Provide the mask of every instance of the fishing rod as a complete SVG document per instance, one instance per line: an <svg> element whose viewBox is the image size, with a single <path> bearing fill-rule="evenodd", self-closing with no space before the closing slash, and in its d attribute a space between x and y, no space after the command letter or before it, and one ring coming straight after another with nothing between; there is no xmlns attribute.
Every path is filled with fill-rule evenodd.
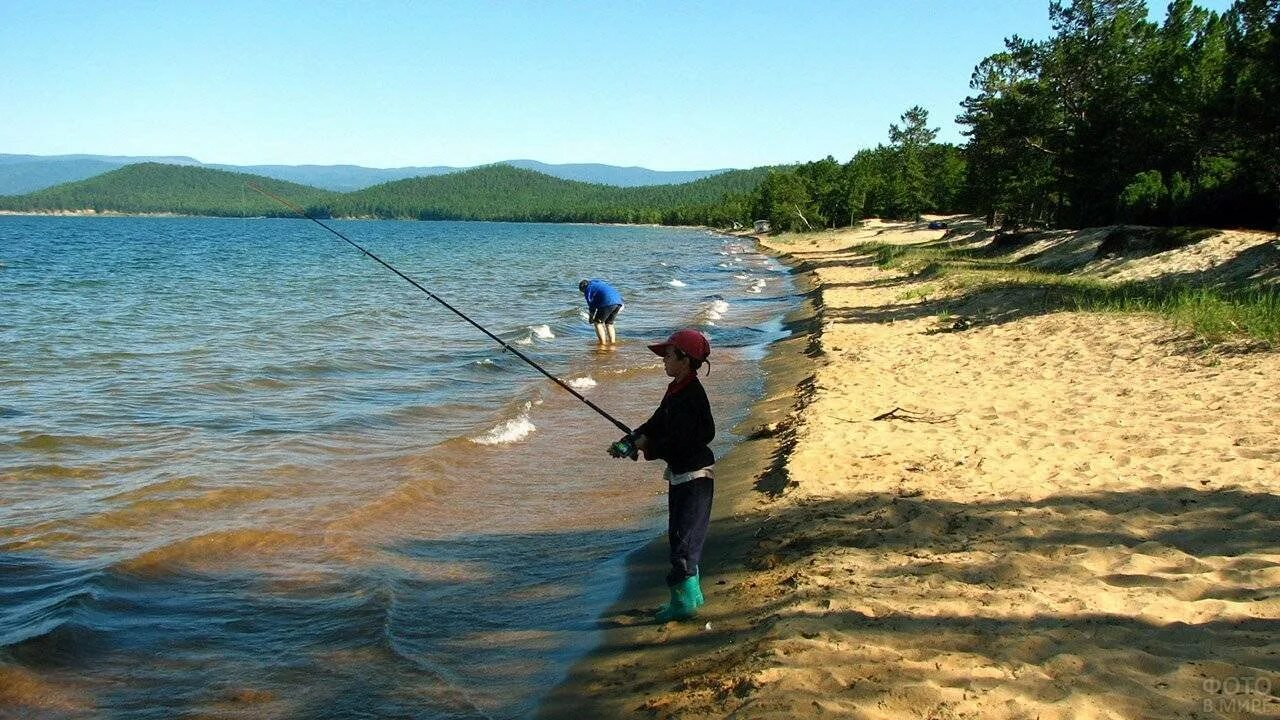
<svg viewBox="0 0 1280 720"><path fill-rule="evenodd" d="M246 183L249 188L288 207L301 218L310 220L344 241L414 286L496 342L557 384L620 429L629 437L633 434L632 429L615 418L521 352L491 332L419 283L327 224L309 215L297 205L264 189L253 183Z"/></svg>

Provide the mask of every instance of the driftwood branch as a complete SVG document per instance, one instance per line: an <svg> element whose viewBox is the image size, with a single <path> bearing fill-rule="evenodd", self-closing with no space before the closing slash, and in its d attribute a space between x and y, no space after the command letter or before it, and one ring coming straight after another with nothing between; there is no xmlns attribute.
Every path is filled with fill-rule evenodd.
<svg viewBox="0 0 1280 720"><path fill-rule="evenodd" d="M889 420L902 420L908 422L919 422L931 424L939 424L953 421L959 413L953 413L942 415L937 415L908 409L896 407L889 411L873 417L872 421Z"/></svg>

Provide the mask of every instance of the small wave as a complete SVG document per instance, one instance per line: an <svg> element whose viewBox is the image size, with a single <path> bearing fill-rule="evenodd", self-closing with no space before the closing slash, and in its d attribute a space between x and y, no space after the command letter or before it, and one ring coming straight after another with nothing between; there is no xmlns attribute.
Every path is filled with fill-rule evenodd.
<svg viewBox="0 0 1280 720"><path fill-rule="evenodd" d="M185 475L120 491L107 497L111 502L128 502L149 497L158 494L164 493L189 491L197 487L199 478L195 475Z"/></svg>
<svg viewBox="0 0 1280 720"><path fill-rule="evenodd" d="M84 479L96 479L102 477L106 474L101 468L59 464L55 463L48 463L44 464L36 464L18 467L12 479L26 481L30 480L79 478Z"/></svg>
<svg viewBox="0 0 1280 720"><path fill-rule="evenodd" d="M25 432L19 434L23 437L15 445L18 449L43 452L54 452L68 448L81 447L111 447L118 444L108 438L85 435L56 435L44 433L33 433Z"/></svg>
<svg viewBox="0 0 1280 720"><path fill-rule="evenodd" d="M262 556L296 553L303 548L314 545L314 539L294 533L266 529L240 528L229 530L212 532L172 542L146 551L113 565L111 569L133 575L154 576L188 572L205 572L227 568L238 560L249 565L259 562Z"/></svg>
<svg viewBox="0 0 1280 720"><path fill-rule="evenodd" d="M533 345L533 334L527 334L514 340L514 344L521 345Z"/></svg>
<svg viewBox="0 0 1280 720"><path fill-rule="evenodd" d="M722 319L729 308L729 303L721 299L716 299L709 304L702 312L702 317L708 322Z"/></svg>
<svg viewBox="0 0 1280 720"><path fill-rule="evenodd" d="M533 337L544 340L554 339L555 336L550 327L545 324L530 327Z"/></svg>
<svg viewBox="0 0 1280 720"><path fill-rule="evenodd" d="M13 643L7 643L8 651L19 659L38 659L42 663L74 664L99 655L109 643L107 633L85 622L63 618L77 614L74 608L69 608L36 621L31 626L23 629L28 633L26 637ZM91 593L84 591L68 602L82 604L91 599Z"/></svg>
<svg viewBox="0 0 1280 720"><path fill-rule="evenodd" d="M686 287L687 284L677 279L671 279L668 284L673 287Z"/></svg>
<svg viewBox="0 0 1280 720"><path fill-rule="evenodd" d="M735 274L734 277L736 279L743 280L750 279L750 276L746 274Z"/></svg>
<svg viewBox="0 0 1280 720"><path fill-rule="evenodd" d="M476 376L489 374L499 372L504 368L501 358L481 358L467 363L466 368L470 375L470 377L465 373L457 377L450 378L450 381L455 383L476 382ZM479 382L488 382L486 379Z"/></svg>
<svg viewBox="0 0 1280 720"><path fill-rule="evenodd" d="M526 402L522 411L517 417L503 422L479 437L471 438L472 442L482 445L491 445L508 444L517 442L536 430L536 427L529 418L529 413L533 404L532 402Z"/></svg>
<svg viewBox="0 0 1280 720"><path fill-rule="evenodd" d="M750 287L750 292L755 293L760 293L767 284L765 280L761 279L757 279Z"/></svg>
<svg viewBox="0 0 1280 720"><path fill-rule="evenodd" d="M198 514L214 514L231 508L240 507L271 497L274 493L267 488L253 487L232 487L211 490L192 495L169 497L138 498L121 507L92 516L87 522L89 526L99 530L144 527L160 522L168 518L187 516Z"/></svg>
<svg viewBox="0 0 1280 720"><path fill-rule="evenodd" d="M472 439L476 444L487 445L509 444L517 442L536 430L536 426L525 415L514 419L506 421L483 435Z"/></svg>
<svg viewBox="0 0 1280 720"><path fill-rule="evenodd" d="M598 382L589 376L580 377L572 379L566 384L576 389L585 389L597 386Z"/></svg>

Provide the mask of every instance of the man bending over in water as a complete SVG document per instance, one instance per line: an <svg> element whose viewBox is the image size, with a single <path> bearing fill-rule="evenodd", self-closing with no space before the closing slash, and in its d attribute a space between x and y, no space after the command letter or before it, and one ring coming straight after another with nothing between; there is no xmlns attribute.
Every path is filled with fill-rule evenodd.
<svg viewBox="0 0 1280 720"><path fill-rule="evenodd" d="M589 322L593 325L600 347L617 343L614 326L614 320L624 306L621 294L609 284L601 280L584 280L579 282L579 290L584 294L588 306Z"/></svg>

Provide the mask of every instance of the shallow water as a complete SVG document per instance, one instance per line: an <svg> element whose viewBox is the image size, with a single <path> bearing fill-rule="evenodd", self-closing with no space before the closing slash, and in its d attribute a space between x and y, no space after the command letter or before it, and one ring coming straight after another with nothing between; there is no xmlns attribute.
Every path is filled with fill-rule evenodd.
<svg viewBox="0 0 1280 720"><path fill-rule="evenodd" d="M620 433L607 421L403 281L313 224L298 220L4 217L0 219L0 617L0 712L32 712L42 717L524 717L595 638L595 618L619 593L623 556L663 528L664 492L659 465L609 460L603 449ZM333 221L332 225L464 311L628 424L639 424L658 402L666 379L644 343L691 324L713 338L713 371L705 380L717 416L721 454L735 439L730 431L760 391L760 348L782 334L779 318L796 303L784 268L733 239L688 229L485 223ZM628 303L618 322L622 345L599 353L576 284L581 277L604 277L620 287Z"/></svg>

